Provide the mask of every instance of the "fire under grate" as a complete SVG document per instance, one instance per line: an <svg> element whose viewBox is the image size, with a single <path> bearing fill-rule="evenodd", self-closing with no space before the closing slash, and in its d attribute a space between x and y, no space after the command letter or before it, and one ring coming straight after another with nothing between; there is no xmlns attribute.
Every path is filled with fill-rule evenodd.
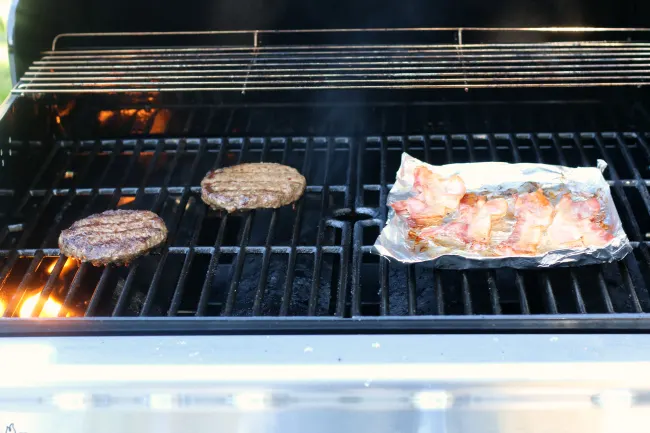
<svg viewBox="0 0 650 433"><path fill-rule="evenodd" d="M439 319L469 319L472 327L484 327L484 320L519 320L519 326L530 327L530 318L564 317L587 321L608 316L637 319L650 311L650 252L647 245L650 234L650 138L640 133L442 134L406 136L150 139L60 141L49 147L38 142L6 144L3 150L0 198L6 211L0 236L0 277L4 317L165 317L209 316L213 327L233 325L233 318L265 317L269 319L292 317L296 326L314 317L321 326L333 326L323 318L359 319L383 316L393 319L420 316L429 324ZM521 271L507 269L468 271L435 270L428 264L406 265L391 263L371 253L372 245L386 218L385 200L403 151L434 164L491 160L593 166L598 158L608 161L607 177L626 231L635 251L621 262L597 266ZM117 207L153 210L162 216L170 230L168 244L157 253L135 260L129 267L78 265L58 254L57 241L60 230L86 215ZM207 209L200 199L200 180L210 168L255 161L283 162L299 169L308 179L306 194L294 207L228 215ZM449 329L471 326L464 322L442 320L440 325ZM262 326L257 321L246 321L249 328Z"/></svg>

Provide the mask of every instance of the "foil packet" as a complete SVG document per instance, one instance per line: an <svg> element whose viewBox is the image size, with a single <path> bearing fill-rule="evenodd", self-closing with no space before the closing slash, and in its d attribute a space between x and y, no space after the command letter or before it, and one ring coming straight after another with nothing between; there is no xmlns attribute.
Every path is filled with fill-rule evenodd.
<svg viewBox="0 0 650 433"><path fill-rule="evenodd" d="M516 268L543 268L557 266L593 264L621 260L632 250L613 201L609 186L603 175L606 163L599 159L596 167L573 168L543 164L490 162L455 164L432 166L404 153L395 183L388 196L388 219L375 244L375 253L406 263L431 261L433 267L455 269L511 267Z"/></svg>

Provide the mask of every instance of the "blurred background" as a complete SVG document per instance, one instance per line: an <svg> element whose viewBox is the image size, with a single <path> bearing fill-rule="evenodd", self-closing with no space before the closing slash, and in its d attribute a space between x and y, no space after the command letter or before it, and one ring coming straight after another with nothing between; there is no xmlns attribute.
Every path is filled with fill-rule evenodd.
<svg viewBox="0 0 650 433"><path fill-rule="evenodd" d="M11 0L0 0L0 103L6 97L12 87L8 61L7 46L6 23L9 12Z"/></svg>

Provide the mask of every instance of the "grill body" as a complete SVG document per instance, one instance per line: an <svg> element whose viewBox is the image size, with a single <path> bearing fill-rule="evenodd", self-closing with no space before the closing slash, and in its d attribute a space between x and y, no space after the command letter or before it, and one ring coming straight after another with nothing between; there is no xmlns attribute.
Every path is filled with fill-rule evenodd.
<svg viewBox="0 0 650 433"><path fill-rule="evenodd" d="M0 397L11 416L7 431L43 431L62 423L68 431L219 430L276 431L335 430L487 432L534 431L593 431L603 427L645 432L649 384L647 380L650 269L650 146L647 81L650 77L650 32L644 29L644 2L537 2L416 2L412 4L333 2L321 5L298 2L183 2L131 2L113 1L110 5L16 1L9 30L16 87L0 109L0 325L2 364L9 374L0 388ZM599 158L609 163L605 173L634 252L618 264L545 270L439 271L426 264L406 266L373 256L370 249L386 218L386 199L403 151L434 164L491 160L593 166ZM171 233L164 248L125 267L96 268L67 261L57 249L58 233L80 217L113 208L151 209L163 217ZM293 208L228 215L209 211L200 200L199 180L212 168L257 161L283 162L298 168L308 180L305 195Z"/></svg>

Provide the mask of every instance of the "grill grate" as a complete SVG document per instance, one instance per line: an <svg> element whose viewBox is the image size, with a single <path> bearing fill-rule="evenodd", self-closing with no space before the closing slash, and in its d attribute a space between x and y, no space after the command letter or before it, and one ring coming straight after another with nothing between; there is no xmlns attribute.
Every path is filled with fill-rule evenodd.
<svg viewBox="0 0 650 433"><path fill-rule="evenodd" d="M650 78L650 43L628 39L628 34L647 39L647 29L569 29L429 29L301 31L202 32L193 35L251 36L251 43L221 41L221 45L187 47L103 49L57 48L56 41L80 44L82 39L113 39L128 36L152 37L166 34L64 35L56 40L53 49L32 65L13 91L17 93L97 93L143 91L239 91L243 92L283 90L338 89L400 89L566 87L645 86ZM390 44L366 43L348 44L307 44L308 36L318 35L328 41L341 34L349 36L350 40L385 40L387 35L393 38ZM432 39L435 43L395 43L400 32L414 35L420 39ZM275 43L270 36L293 36L290 42ZM595 40L575 40L575 34L597 35ZM536 34L532 42L511 35ZM489 35L473 42L471 32ZM603 40L603 35L621 40Z"/></svg>
<svg viewBox="0 0 650 433"><path fill-rule="evenodd" d="M51 314L52 299L64 305L56 314L91 317L176 316L209 316L214 323L231 324L232 318L296 316L304 317L435 316L450 319L488 315L498 319L519 318L518 326L532 326L521 318L574 314L575 324L605 315L650 313L650 255L647 238L650 233L650 158L649 135L632 132L386 135L337 137L203 138L151 138L116 140L58 141L51 147L39 142L4 144L2 162L9 169L41 167L25 186L15 172L0 172L0 198L11 212L3 216L5 229L0 234L0 292L7 317L19 315L28 297L41 293L32 315ZM594 166L599 157L609 163L606 175L626 230L634 246L634 253L621 262L599 266L545 270L436 271L428 264L406 265L391 263L371 254L371 247L386 218L385 200L403 151L434 164L491 160ZM59 231L83 216L115 207L153 209L164 218L170 230L169 243L158 253L137 260L128 267L95 268L89 265L70 265L55 246ZM294 208L228 215L208 211L200 199L199 181L210 168L258 160L284 162L301 170L308 179L307 192ZM475 320L471 327L484 326Z"/></svg>

